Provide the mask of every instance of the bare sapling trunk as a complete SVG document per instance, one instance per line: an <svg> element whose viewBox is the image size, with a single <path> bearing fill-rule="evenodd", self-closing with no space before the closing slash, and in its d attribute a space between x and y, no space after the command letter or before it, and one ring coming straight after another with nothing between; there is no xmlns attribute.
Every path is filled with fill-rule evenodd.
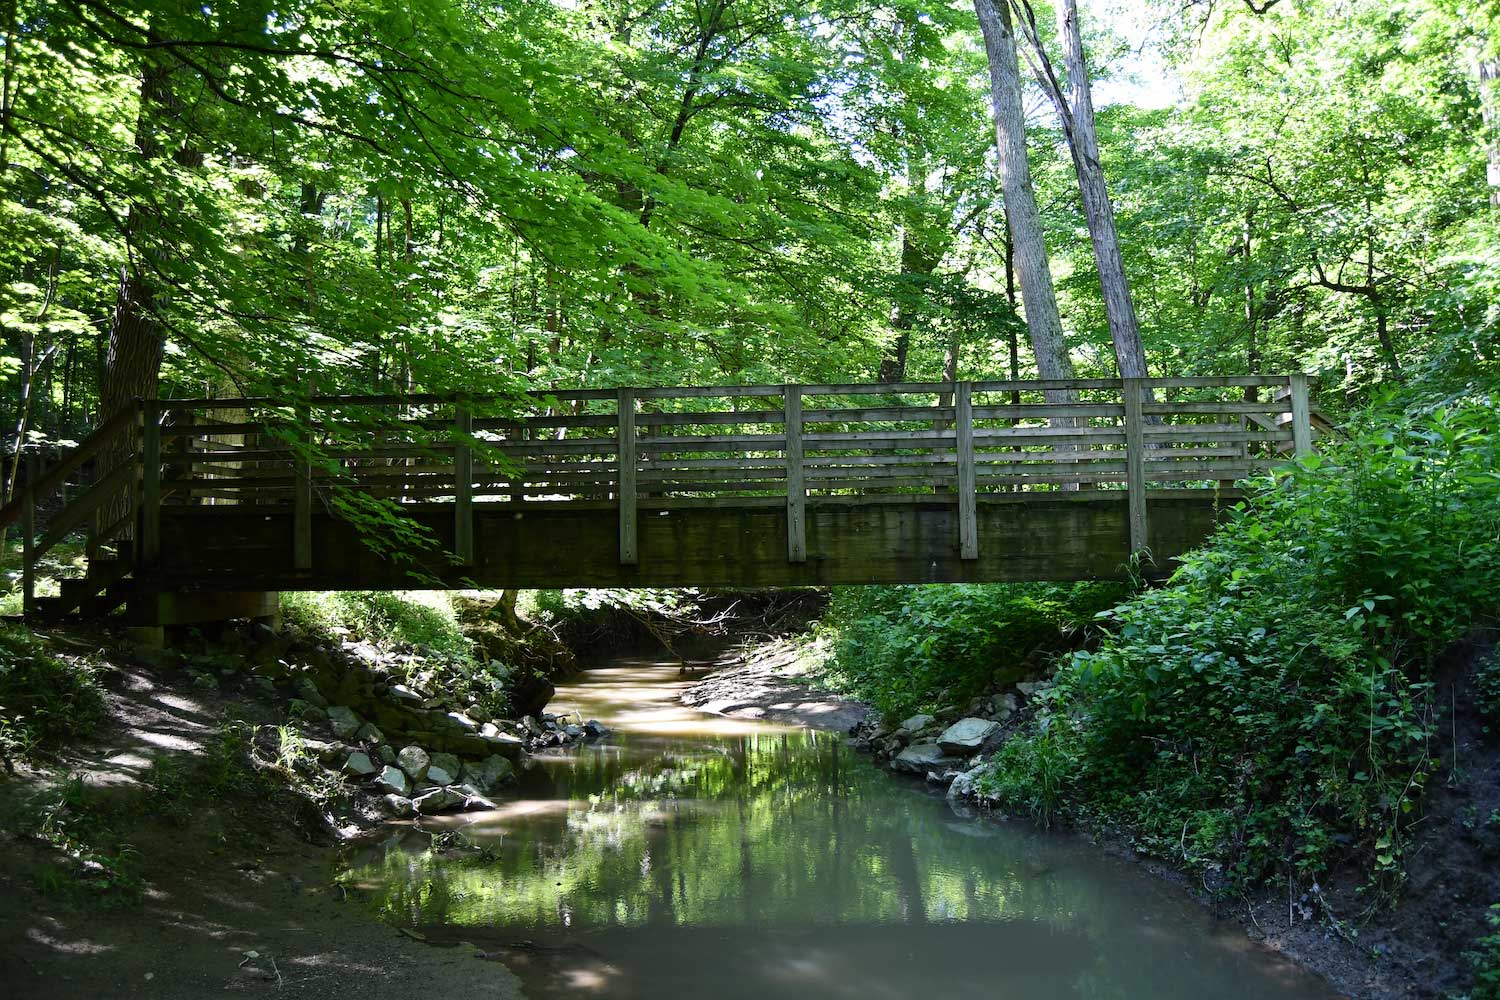
<svg viewBox="0 0 1500 1000"><path fill-rule="evenodd" d="M1486 172L1490 206L1500 211L1500 59L1481 59L1478 65L1479 91L1486 158Z"/></svg>
<svg viewBox="0 0 1500 1000"><path fill-rule="evenodd" d="M1068 82L1066 109L1061 108L1100 279L1104 304L1120 375L1127 378L1148 378L1145 353L1121 253L1113 209L1101 163L1087 66L1082 42L1077 0L1059 0L1057 13ZM1053 99L1061 101L1062 94L1055 94Z"/></svg>

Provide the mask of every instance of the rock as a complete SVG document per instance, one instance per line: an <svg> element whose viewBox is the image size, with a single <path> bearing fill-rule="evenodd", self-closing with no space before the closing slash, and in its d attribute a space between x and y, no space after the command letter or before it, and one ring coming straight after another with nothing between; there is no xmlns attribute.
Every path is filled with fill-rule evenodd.
<svg viewBox="0 0 1500 1000"><path fill-rule="evenodd" d="M487 752L500 754L506 757L514 763L518 763L524 758L525 752L523 741L516 736L502 732L494 736L488 736L484 738ZM603 734L607 735L607 729Z"/></svg>
<svg viewBox="0 0 1500 1000"><path fill-rule="evenodd" d="M467 798L463 793L448 787L437 787L423 793L412 800L412 804L417 812L424 815L429 815L447 810L463 804Z"/></svg>
<svg viewBox="0 0 1500 1000"><path fill-rule="evenodd" d="M957 756L970 754L982 747L986 740L999 729L999 724L993 721L981 718L969 717L960 720L948 727L938 739L938 744L945 753Z"/></svg>
<svg viewBox="0 0 1500 1000"><path fill-rule="evenodd" d="M388 696L395 701L410 705L420 704L424 700L421 694L404 684L397 683L390 686L388 690Z"/></svg>
<svg viewBox="0 0 1500 1000"><path fill-rule="evenodd" d="M248 630L248 637L251 642L258 645L274 642L277 637L276 632L268 623L261 621L252 621Z"/></svg>
<svg viewBox="0 0 1500 1000"><path fill-rule="evenodd" d="M363 778L376 773L378 769L366 752L357 751L348 755L343 764L341 770L347 776L358 778Z"/></svg>
<svg viewBox="0 0 1500 1000"><path fill-rule="evenodd" d="M569 724L564 729L564 733L569 739L574 740L581 738L586 734L583 727L573 724Z"/></svg>
<svg viewBox="0 0 1500 1000"><path fill-rule="evenodd" d="M544 676L538 676L536 672L528 670L520 670L513 675L511 688L508 693L508 699L515 712L522 715L537 715L553 696L556 690L551 681Z"/></svg>
<svg viewBox="0 0 1500 1000"><path fill-rule="evenodd" d="M482 706L478 704L469 705L465 712L468 718L481 725L491 723L493 718L492 714Z"/></svg>
<svg viewBox="0 0 1500 1000"><path fill-rule="evenodd" d="M382 764L389 765L396 764L397 760L397 755L395 750L390 746L386 744L382 744L377 747L375 752L377 758Z"/></svg>
<svg viewBox="0 0 1500 1000"><path fill-rule="evenodd" d="M965 800L972 797L976 780L983 770L983 765L977 765L956 775L948 787L947 798L951 800Z"/></svg>
<svg viewBox="0 0 1500 1000"><path fill-rule="evenodd" d="M351 659L366 666L373 666L379 664L382 659L381 653L374 646L367 642L361 641L354 643L345 643L342 648Z"/></svg>
<svg viewBox="0 0 1500 1000"><path fill-rule="evenodd" d="M442 785L451 784L458 780L459 774L457 770L450 771L434 763L428 768L427 777L430 781Z"/></svg>
<svg viewBox="0 0 1500 1000"><path fill-rule="evenodd" d="M1009 692L996 696L993 700L994 709L993 710L996 717L1003 720L1007 718L1017 710L1018 704L1015 695Z"/></svg>
<svg viewBox="0 0 1500 1000"><path fill-rule="evenodd" d="M296 683L296 690L300 699L319 708L326 709L329 704L327 700L321 693L316 685L310 678L302 677Z"/></svg>
<svg viewBox="0 0 1500 1000"><path fill-rule="evenodd" d="M427 752L418 746L407 746L399 751L397 755L397 763L401 770L414 782L420 782L427 776L431 761Z"/></svg>
<svg viewBox="0 0 1500 1000"><path fill-rule="evenodd" d="M545 731L535 717L529 714L523 716L522 724L527 733L537 736L542 735Z"/></svg>
<svg viewBox="0 0 1500 1000"><path fill-rule="evenodd" d="M1029 699L1033 698L1038 694L1051 688L1052 684L1050 681L1042 680L1040 681L1021 682L1015 685L1017 691L1025 697Z"/></svg>
<svg viewBox="0 0 1500 1000"><path fill-rule="evenodd" d="M359 728L355 735L355 739L362 742L382 743L385 739L384 735L381 730L371 723L366 723Z"/></svg>
<svg viewBox="0 0 1500 1000"><path fill-rule="evenodd" d="M934 769L940 771L958 763L955 759L947 756L937 743L920 743L911 745L900 752L892 761L891 766L893 770L914 774L924 775Z"/></svg>
<svg viewBox="0 0 1500 1000"><path fill-rule="evenodd" d="M583 728L589 739L598 739L606 737L610 735L610 730L597 720L590 720L584 724Z"/></svg>
<svg viewBox="0 0 1500 1000"><path fill-rule="evenodd" d="M444 715L448 722L449 726L465 733L473 733L478 731L478 724L468 716L460 712L449 712Z"/></svg>
<svg viewBox="0 0 1500 1000"><path fill-rule="evenodd" d="M304 703L301 708L300 717L306 722L313 725L318 725L328 722L328 715L325 710L315 705Z"/></svg>
<svg viewBox="0 0 1500 1000"><path fill-rule="evenodd" d="M250 680L250 685L255 692L263 696L274 696L276 692L275 682L268 677L258 676Z"/></svg>
<svg viewBox="0 0 1500 1000"><path fill-rule="evenodd" d="M901 723L900 728L911 733L916 733L937 721L933 715L924 713L920 713L908 718Z"/></svg>
<svg viewBox="0 0 1500 1000"><path fill-rule="evenodd" d="M435 752L430 755L431 767L443 770L456 779L461 772L463 764L458 757L451 753ZM429 779L440 784L446 783L435 777Z"/></svg>
<svg viewBox="0 0 1500 1000"><path fill-rule="evenodd" d="M412 800L401 795L391 793L382 797L382 804L387 814L397 818L407 818L412 816L416 811Z"/></svg>
<svg viewBox="0 0 1500 1000"><path fill-rule="evenodd" d="M341 739L349 739L354 737L361 727L363 723L361 719L350 707L339 705L327 709L330 724L335 735Z"/></svg>
<svg viewBox="0 0 1500 1000"><path fill-rule="evenodd" d="M497 788L515 782L515 770L510 760L500 754L494 754L479 763L468 768L469 774L474 783L484 792L491 793Z"/></svg>
<svg viewBox="0 0 1500 1000"><path fill-rule="evenodd" d="M381 791L404 797L410 793L410 783L405 773L398 767L391 765L386 765L374 782Z"/></svg>
<svg viewBox="0 0 1500 1000"><path fill-rule="evenodd" d="M480 810L485 809L492 810L497 808L496 804L485 796L471 784L464 784L457 787L456 791L463 795L463 808L471 810Z"/></svg>
<svg viewBox="0 0 1500 1000"><path fill-rule="evenodd" d="M492 722L487 721L480 725L479 735L488 739L497 737L501 734L501 730Z"/></svg>

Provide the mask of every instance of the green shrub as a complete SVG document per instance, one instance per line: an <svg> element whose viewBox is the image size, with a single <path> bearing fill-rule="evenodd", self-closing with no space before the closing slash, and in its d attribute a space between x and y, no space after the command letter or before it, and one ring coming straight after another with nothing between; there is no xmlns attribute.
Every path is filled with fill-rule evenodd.
<svg viewBox="0 0 1500 1000"><path fill-rule="evenodd" d="M831 639L832 654L825 668L826 681L871 703L888 719L947 705L960 705L989 687L1021 680L1043 653L1065 649L1081 625L1125 595L1120 584L1085 583L1081 584L1013 584L844 587L835 590L821 628Z"/></svg>
<svg viewBox="0 0 1500 1000"><path fill-rule="evenodd" d="M1486 735L1492 740L1500 737L1500 653L1493 653L1481 662L1476 669L1474 684L1474 695L1476 707L1484 721Z"/></svg>
<svg viewBox="0 0 1500 1000"><path fill-rule="evenodd" d="M26 756L57 742L91 734L106 714L103 693L94 667L83 659L63 660L49 654L33 634L21 627L0 627L0 754L7 759Z"/></svg>
<svg viewBox="0 0 1500 1000"><path fill-rule="evenodd" d="M1204 547L1190 555L1167 587L1138 596L1102 616L1108 631L1095 651L1074 653L1038 723L1077 767L1069 789L1072 807L1130 831L1146 848L1197 868L1222 867L1230 884L1245 884L1288 869L1313 876L1342 854L1355 852L1376 878L1399 878L1405 817L1413 813L1433 766L1430 666L1434 655L1468 628L1500 594L1500 447L1489 405L1464 405L1413 415L1377 415L1353 439L1266 485ZM1021 791L1037 780L1034 762L1020 750L1000 758L988 783L1016 799L1045 797L1045 790Z"/></svg>
<svg viewBox="0 0 1500 1000"><path fill-rule="evenodd" d="M448 594L440 591L386 592L347 591L341 592L290 593L281 595L283 613L287 621L315 634L329 635L342 627L361 638L382 646L406 645L427 647L434 652L451 656L466 656L472 651Z"/></svg>
<svg viewBox="0 0 1500 1000"><path fill-rule="evenodd" d="M1485 919L1492 933L1480 937L1466 955L1474 974L1474 987L1468 994L1469 1000L1500 1000L1500 904L1490 905Z"/></svg>

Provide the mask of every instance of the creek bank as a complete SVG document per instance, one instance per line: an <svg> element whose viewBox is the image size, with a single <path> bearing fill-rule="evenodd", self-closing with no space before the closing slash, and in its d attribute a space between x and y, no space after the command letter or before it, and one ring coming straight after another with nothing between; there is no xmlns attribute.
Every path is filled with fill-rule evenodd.
<svg viewBox="0 0 1500 1000"><path fill-rule="evenodd" d="M782 639L751 646L742 654L723 653L710 666L708 675L681 695L682 704L703 712L732 718L798 724L821 729L845 731L862 722L870 713L867 705L817 686L813 662L795 640Z"/></svg>
<svg viewBox="0 0 1500 1000"><path fill-rule="evenodd" d="M1450 1000L1467 996L1472 977L1470 954L1478 938L1490 931L1486 919L1490 905L1500 900L1500 744L1476 705L1476 674L1480 664L1497 653L1492 631L1477 631L1441 656L1434 674L1438 703L1453 706L1453 715L1437 771L1450 779L1430 783L1407 855L1407 867L1393 899L1374 899L1356 864L1340 865L1306 889L1266 888L1245 896L1229 896L1190 874L1182 864L1137 850L1126 831L1102 828L1074 815L1061 826L1068 835L1082 835L1103 850L1181 888L1220 918L1235 921L1248 936L1322 977L1343 994L1362 1000ZM954 811L1031 823L1030 817L1007 815L979 781L993 755L1031 719L1033 698L1051 685L1042 678L983 694L966 705L915 715L890 726L870 717L849 728L852 744L890 769L944 789Z"/></svg>

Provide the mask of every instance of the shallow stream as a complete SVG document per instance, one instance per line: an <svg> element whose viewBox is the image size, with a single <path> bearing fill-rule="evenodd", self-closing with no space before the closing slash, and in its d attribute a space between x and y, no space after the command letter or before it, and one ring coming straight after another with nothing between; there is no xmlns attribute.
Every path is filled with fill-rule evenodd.
<svg viewBox="0 0 1500 1000"><path fill-rule="evenodd" d="M1231 922L1218 922L1179 891L1077 839L955 814L942 797L917 783L890 776L847 748L842 734L706 715L680 706L677 665L619 659L560 689L548 710L600 719L615 732L602 743L537 757L513 798L495 812L465 816L423 829L401 828L353 856L345 882L365 889L385 919L441 943L466 942L502 961L522 979L528 997L883 998L1305 998L1333 996L1327 986L1248 941Z"/></svg>

